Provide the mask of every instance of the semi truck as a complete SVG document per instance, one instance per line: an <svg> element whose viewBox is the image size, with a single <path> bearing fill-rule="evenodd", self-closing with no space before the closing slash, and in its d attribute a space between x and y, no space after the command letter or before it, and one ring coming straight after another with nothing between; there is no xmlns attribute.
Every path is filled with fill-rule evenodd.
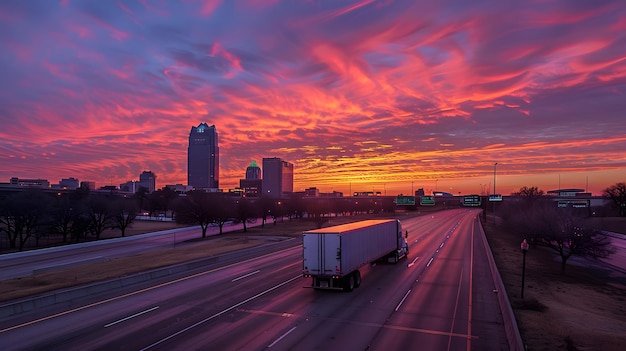
<svg viewBox="0 0 626 351"><path fill-rule="evenodd" d="M406 239L408 232L403 236L403 230L400 221L395 219L385 220L367 220L307 231L303 233L303 276L311 279L311 287L315 289L329 289L351 291L361 285L361 276L359 268L366 264L382 260L393 263L408 255L408 245Z"/></svg>

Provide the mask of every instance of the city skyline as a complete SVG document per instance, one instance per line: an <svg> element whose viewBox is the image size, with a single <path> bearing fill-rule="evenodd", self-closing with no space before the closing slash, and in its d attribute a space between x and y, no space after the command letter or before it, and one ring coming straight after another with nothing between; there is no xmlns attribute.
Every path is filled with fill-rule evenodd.
<svg viewBox="0 0 626 351"><path fill-rule="evenodd" d="M159 184L187 184L187 154L189 126L206 123L220 130L219 188L236 188L251 161L275 156L294 164L294 192L315 186L323 192L379 192L387 195L408 194L420 188L466 194L494 191L507 195L523 186L536 186L545 191L561 188L581 188L599 196L603 189L626 179L626 139L623 123L626 106L626 9L620 1L574 2L565 0L534 2L486 1L467 2L379 1L288 2L284 1L189 1L181 3L26 1L0 3L0 85L0 182L8 182L11 177L48 179L53 184L68 176L102 185L120 185L147 169L157 174Z"/></svg>

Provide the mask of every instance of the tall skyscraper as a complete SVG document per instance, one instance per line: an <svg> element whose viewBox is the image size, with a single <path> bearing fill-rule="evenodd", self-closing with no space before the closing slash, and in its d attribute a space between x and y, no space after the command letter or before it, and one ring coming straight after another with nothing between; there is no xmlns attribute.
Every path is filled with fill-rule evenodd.
<svg viewBox="0 0 626 351"><path fill-rule="evenodd" d="M209 126L205 123L201 123L198 127L192 127L189 137L188 156L188 185L198 189L219 189L219 158L218 135L214 125Z"/></svg>
<svg viewBox="0 0 626 351"><path fill-rule="evenodd" d="M263 158L263 163L262 174L263 172L262 187L263 195L274 198L279 198L283 196L287 193L293 192L293 164L282 160L279 158Z"/></svg>

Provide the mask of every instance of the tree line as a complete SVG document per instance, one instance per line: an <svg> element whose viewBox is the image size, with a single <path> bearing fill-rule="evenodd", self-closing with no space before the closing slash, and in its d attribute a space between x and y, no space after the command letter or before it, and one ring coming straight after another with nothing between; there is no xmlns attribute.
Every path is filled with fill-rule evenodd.
<svg viewBox="0 0 626 351"><path fill-rule="evenodd" d="M7 237L9 251L21 251L27 247L40 247L41 238L57 238L60 244L76 243L93 240L100 240L103 233L108 229L117 230L123 238L127 229L132 227L140 214L155 215L166 215L181 224L198 225L202 230L202 237L206 237L207 230L210 225L217 225L221 234L224 225L231 220L243 223L243 230L247 232L247 224L251 219L261 218L263 227L269 219L276 223L277 219L286 218L290 219L301 218L306 214L307 219L315 221L320 228L330 215L340 215L379 212L394 212L394 204L392 199L375 198L355 200L351 198L305 198L295 195L282 199L264 198L247 198L221 192L207 192L196 190L181 195L166 187L151 193L141 187L138 192L128 196L113 192L109 193L91 192L87 189L58 192L43 191L42 189L29 189L21 191L0 193L0 235Z"/></svg>
<svg viewBox="0 0 626 351"><path fill-rule="evenodd" d="M126 230L132 227L140 213L151 215L166 214L178 223L201 226L204 238L210 225L218 225L221 235L223 226L230 220L242 222L246 232L249 219L261 218L263 227L270 218L275 224L276 218L302 218L304 214L319 227L332 215L336 216L361 213L395 212L395 205L392 197L355 198L351 197L326 198L322 197L306 198L296 194L282 199L265 198L248 198L220 192L214 193L195 190L181 195L166 187L150 193L144 187L132 195L94 192L81 188L73 191L53 192L36 189L0 193L0 235L4 235L8 242L9 251L22 250L26 247L40 247L40 239L54 237L62 244L101 239L102 234L106 229L118 230L122 237L126 235ZM557 208L552 200L536 187L522 187L510 200L502 203L498 215L533 242L551 247L561 255L564 264L572 254L583 254L598 257L607 254L606 245L598 245L598 236L586 229L582 222L588 214L584 209L569 209ZM626 216L626 183L621 182L606 188L603 193L605 197L611 200L619 216Z"/></svg>

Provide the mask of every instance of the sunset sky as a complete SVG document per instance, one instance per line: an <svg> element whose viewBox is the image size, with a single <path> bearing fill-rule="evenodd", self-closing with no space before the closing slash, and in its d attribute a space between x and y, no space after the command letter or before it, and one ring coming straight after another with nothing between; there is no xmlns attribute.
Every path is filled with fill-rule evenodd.
<svg viewBox="0 0 626 351"><path fill-rule="evenodd" d="M100 1L74 0L0 1L0 182L8 182L11 177L48 179L52 184L70 176L102 186L136 180L144 169L156 173L158 189L166 184L187 183L187 147L190 128L204 122L217 127L220 151L220 188L235 188L253 159L261 164L263 157L279 157L294 164L294 191L316 186L322 191L379 191L387 195L407 194L420 188L468 194L492 191L496 161L496 193L509 194L523 186L536 186L545 191L561 188L587 189L597 196L607 187L626 180L626 7L623 0L436 1L252 0L134 0Z"/></svg>

